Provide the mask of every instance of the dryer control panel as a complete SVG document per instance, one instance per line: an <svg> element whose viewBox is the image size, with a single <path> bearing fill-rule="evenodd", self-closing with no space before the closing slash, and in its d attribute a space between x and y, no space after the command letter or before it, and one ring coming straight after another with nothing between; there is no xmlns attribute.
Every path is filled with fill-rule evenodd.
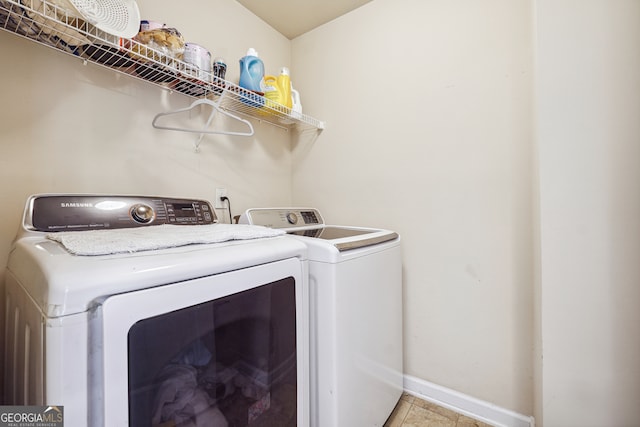
<svg viewBox="0 0 640 427"><path fill-rule="evenodd" d="M25 229L50 232L59 231L84 231L89 230L127 228L166 224L185 225L194 225L211 224L217 222L214 210L209 202L202 200L139 196L93 195L41 195L33 196L29 199L23 225Z"/></svg>
<svg viewBox="0 0 640 427"><path fill-rule="evenodd" d="M324 221L319 211L313 208L259 208L255 209L249 209L240 217L240 223L265 226L266 227L281 229L291 229L299 227L307 227L324 225Z"/></svg>

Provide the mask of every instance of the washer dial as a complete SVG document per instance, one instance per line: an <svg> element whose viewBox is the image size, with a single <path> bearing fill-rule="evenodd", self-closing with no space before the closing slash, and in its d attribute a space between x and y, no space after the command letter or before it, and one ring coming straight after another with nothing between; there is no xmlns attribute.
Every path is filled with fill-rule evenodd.
<svg viewBox="0 0 640 427"><path fill-rule="evenodd" d="M155 215L153 208L147 205L143 204L137 204L132 207L130 212L133 219L137 222L143 224L148 224L154 219Z"/></svg>
<svg viewBox="0 0 640 427"><path fill-rule="evenodd" d="M297 215L295 213L291 212L290 212L286 214L286 218L289 223L293 225L294 225L297 223L298 219Z"/></svg>

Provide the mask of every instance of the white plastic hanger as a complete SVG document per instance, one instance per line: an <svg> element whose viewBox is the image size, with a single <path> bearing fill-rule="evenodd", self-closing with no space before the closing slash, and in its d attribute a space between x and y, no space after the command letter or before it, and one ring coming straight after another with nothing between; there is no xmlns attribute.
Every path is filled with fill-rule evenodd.
<svg viewBox="0 0 640 427"><path fill-rule="evenodd" d="M215 102L206 98L202 98L193 102L190 106L176 110L160 113L155 116L152 122L153 127L160 129L195 133L200 134L199 142L205 134L217 134L243 136L251 136L255 133L252 124L248 121L237 116L219 107L219 104L221 99ZM194 128L177 127L158 124L158 119L165 116L175 115L189 111L202 104L211 106L213 109L203 128L193 129ZM217 112L241 122L248 126L248 131L244 132L240 132L208 129L214 117Z"/></svg>

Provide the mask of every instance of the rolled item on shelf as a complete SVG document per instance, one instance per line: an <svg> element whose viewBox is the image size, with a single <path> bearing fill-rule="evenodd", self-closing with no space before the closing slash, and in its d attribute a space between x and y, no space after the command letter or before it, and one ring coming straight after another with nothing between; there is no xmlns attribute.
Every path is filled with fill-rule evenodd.
<svg viewBox="0 0 640 427"><path fill-rule="evenodd" d="M176 68L176 59L181 60L184 54L185 42L181 33L177 29L164 26L160 28L155 28L141 31L133 38L133 42L131 46L131 56L139 62L135 65L136 74L145 79L160 83L170 83L175 81L177 77Z"/></svg>

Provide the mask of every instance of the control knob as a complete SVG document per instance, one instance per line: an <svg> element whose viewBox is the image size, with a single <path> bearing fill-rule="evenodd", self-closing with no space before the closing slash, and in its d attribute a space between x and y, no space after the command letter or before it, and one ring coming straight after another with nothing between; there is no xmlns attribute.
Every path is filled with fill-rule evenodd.
<svg viewBox="0 0 640 427"><path fill-rule="evenodd" d="M294 225L297 223L298 219L297 215L295 213L291 212L290 212L286 214L286 218L289 223L293 225Z"/></svg>
<svg viewBox="0 0 640 427"><path fill-rule="evenodd" d="M131 215L134 220L139 223L144 224L150 223L154 218L154 213L153 209L149 206L144 204L137 204L132 207L131 211Z"/></svg>

